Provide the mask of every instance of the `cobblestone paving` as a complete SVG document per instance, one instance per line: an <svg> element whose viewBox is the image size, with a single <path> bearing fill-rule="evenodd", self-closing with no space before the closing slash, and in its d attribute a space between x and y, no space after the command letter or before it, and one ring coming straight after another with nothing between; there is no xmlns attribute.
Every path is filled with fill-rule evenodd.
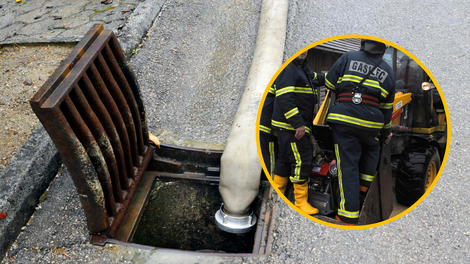
<svg viewBox="0 0 470 264"><path fill-rule="evenodd" d="M73 42L79 41L92 25L98 23L102 24L107 28L113 30L116 35L126 26L126 23L133 12L140 3L140 0L92 0L78 1L44 0L24 0L17 2L14 0L8 0L0 5L0 44L25 43Z"/></svg>

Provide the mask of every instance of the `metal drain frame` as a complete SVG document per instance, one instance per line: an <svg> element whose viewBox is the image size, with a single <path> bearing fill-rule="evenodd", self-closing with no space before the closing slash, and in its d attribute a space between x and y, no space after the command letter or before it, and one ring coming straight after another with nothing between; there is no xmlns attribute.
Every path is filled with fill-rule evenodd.
<svg viewBox="0 0 470 264"><path fill-rule="evenodd" d="M113 32L104 29L102 25L97 24L88 32L29 102L31 106L53 141L71 175L85 212L88 228L91 234L101 233L113 238L118 228L152 156L152 148L150 147L146 122L145 111L137 81Z"/></svg>
<svg viewBox="0 0 470 264"><path fill-rule="evenodd" d="M125 217L120 229L117 233L115 239L100 235L94 235L92 238L92 244L103 246L108 243L148 250L158 250L159 254L172 253L209 257L211 256L224 257L264 257L268 255L271 249L272 241L272 233L274 225L274 218L276 210L272 203L272 194L273 190L267 180L261 181L260 187L262 191L260 207L257 213L258 219L255 226L256 230L252 252L240 253L221 253L188 251L176 249L162 248L132 243L131 240L138 223L148 201L148 194L152 188L152 184L154 180L168 181L196 181L205 184L218 184L219 180L219 174L214 172L220 165L220 157L223 151L199 149L161 144L159 148L154 147L154 157L149 165L149 169L145 174L137 192L142 200L134 202L140 205L133 208L136 210L129 210Z"/></svg>

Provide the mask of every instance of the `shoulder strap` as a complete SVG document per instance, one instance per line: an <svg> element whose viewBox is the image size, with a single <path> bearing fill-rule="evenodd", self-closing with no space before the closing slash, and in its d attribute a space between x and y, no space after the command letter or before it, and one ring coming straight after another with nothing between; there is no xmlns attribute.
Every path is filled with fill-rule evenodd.
<svg viewBox="0 0 470 264"><path fill-rule="evenodd" d="M365 80L369 78L369 77L372 73L383 61L383 59L379 59L381 60L377 63L375 65L361 81L357 86L356 84L356 86L353 93L356 93L359 88L364 82Z"/></svg>

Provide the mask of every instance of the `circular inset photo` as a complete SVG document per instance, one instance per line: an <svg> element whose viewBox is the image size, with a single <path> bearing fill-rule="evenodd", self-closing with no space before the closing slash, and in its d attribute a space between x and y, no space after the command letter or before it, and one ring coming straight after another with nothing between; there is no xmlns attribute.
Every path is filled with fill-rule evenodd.
<svg viewBox="0 0 470 264"><path fill-rule="evenodd" d="M379 38L361 35L344 35L330 38L311 44L298 52L283 64L272 79L265 92L258 111L258 152L266 177L282 199L298 212L316 222L334 227L348 229L363 229L382 225L395 220L409 212L425 198L436 184L447 159L450 141L450 122L446 102L437 82L427 68L412 54L395 44Z"/></svg>

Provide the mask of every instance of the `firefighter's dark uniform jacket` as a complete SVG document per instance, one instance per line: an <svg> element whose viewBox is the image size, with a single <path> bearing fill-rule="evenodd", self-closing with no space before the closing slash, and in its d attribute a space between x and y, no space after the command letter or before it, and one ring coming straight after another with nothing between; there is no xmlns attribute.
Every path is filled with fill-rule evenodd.
<svg viewBox="0 0 470 264"><path fill-rule="evenodd" d="M383 61L380 55L372 55L363 51L352 51L344 54L333 66L325 77L325 83L328 88L335 91L339 99L336 104L330 107L327 120L332 129L335 142L335 150L337 162L340 197L338 208L338 217L343 221L349 223L357 223L360 209L359 186L369 187L373 180L377 168L380 146L377 136L379 132L386 137L391 133L391 121L395 91L395 76L393 71L387 63ZM355 88L378 62L381 62L376 69L358 89L357 93L361 94L362 101L358 104L353 103L352 93Z"/></svg>
<svg viewBox="0 0 470 264"><path fill-rule="evenodd" d="M275 87L275 96L271 126L272 129L277 131L279 147L279 156L275 166L275 174L284 177L289 177L293 183L303 183L311 172L312 156L312 147L310 141L310 136L306 135L300 139L295 139L295 130L300 127L306 126L306 133L310 133L314 115L314 109L317 91L315 85L324 85L324 75L313 73L310 69L306 59L301 65L294 60L281 72L274 83Z"/></svg>
<svg viewBox="0 0 470 264"><path fill-rule="evenodd" d="M274 171L275 161L277 154L278 150L277 135L271 128L271 122L275 97L275 86L273 85L269 90L264 102L262 109L259 128L260 134L260 146L264 163L268 172L270 177L274 179ZM268 175L265 176L268 177Z"/></svg>
<svg viewBox="0 0 470 264"><path fill-rule="evenodd" d="M272 133L271 126L271 122L273 111L274 103L276 92L276 86L274 85L270 87L269 91L265 99L262 109L260 120L260 132L267 135L271 135Z"/></svg>
<svg viewBox="0 0 470 264"><path fill-rule="evenodd" d="M391 121L393 110L393 104L395 93L395 76L393 71L385 61L384 60L361 86L358 92L363 95L370 96L377 98L379 107L362 104L356 105L352 103L340 103L335 105L330 108L327 118L327 123L338 123L363 129L380 131L381 135L388 136L391 131ZM373 56L363 51L352 51L344 54L333 66L325 77L325 83L328 88L336 91L336 95L347 93L351 94L354 88L381 59L379 55Z"/></svg>
<svg viewBox="0 0 470 264"><path fill-rule="evenodd" d="M276 99L274 102L274 108L271 123L273 129L280 129L293 131L302 126L306 126L306 132L310 134L310 128L312 125L314 115L313 111L316 100L316 96L317 92L315 84L320 85L324 84L324 75L313 73L310 69L306 60L300 65L294 60L281 72L274 83L276 88Z"/></svg>

